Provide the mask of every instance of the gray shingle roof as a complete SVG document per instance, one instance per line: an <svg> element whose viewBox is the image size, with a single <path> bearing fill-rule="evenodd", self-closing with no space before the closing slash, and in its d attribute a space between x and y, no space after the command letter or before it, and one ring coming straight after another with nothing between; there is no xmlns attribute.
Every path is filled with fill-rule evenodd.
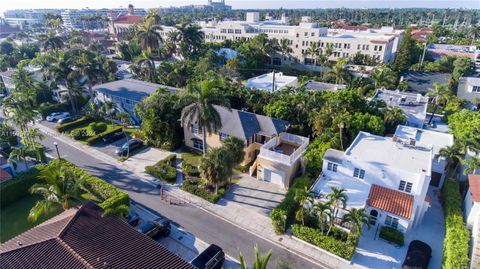
<svg viewBox="0 0 480 269"><path fill-rule="evenodd" d="M102 84L94 86L93 90L101 92L108 95L116 96L127 99L133 100L139 102L151 94L155 93L158 88L165 88L172 93L176 93L180 91L180 89L168 86L152 83L134 79L123 79Z"/></svg>

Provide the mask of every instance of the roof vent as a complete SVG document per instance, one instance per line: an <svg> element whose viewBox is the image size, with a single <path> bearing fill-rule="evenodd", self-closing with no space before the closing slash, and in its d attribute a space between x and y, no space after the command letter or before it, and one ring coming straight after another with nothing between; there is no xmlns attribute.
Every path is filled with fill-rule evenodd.
<svg viewBox="0 0 480 269"><path fill-rule="evenodd" d="M17 240L16 243L18 246L22 246L23 245L22 242L21 242Z"/></svg>

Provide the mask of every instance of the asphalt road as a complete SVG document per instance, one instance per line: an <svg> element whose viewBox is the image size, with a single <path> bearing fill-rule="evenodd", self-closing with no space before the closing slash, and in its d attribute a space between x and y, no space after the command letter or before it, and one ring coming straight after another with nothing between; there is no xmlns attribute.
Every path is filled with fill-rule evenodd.
<svg viewBox="0 0 480 269"><path fill-rule="evenodd" d="M54 141L58 143L58 147L61 157L66 159L96 176L114 185L128 193L131 199L147 208L160 214L168 218L204 241L221 246L226 253L231 256L237 258L239 250L243 253L248 265L253 262L253 248L254 244L258 244L262 254L271 249L272 253L271 261L268 268L275 268L276 262L289 264L291 268L309 269L310 268L324 268L312 263L305 259L255 235L191 205L168 205L160 199L159 190L151 185L137 178L127 170L121 169L97 159L51 136L47 136L41 143L46 147L46 151L53 156L57 156L53 145Z"/></svg>

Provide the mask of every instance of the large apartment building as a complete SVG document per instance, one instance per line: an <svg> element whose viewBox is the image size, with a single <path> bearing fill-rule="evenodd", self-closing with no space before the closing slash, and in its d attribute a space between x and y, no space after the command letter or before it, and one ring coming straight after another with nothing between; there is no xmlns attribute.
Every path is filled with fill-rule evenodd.
<svg viewBox="0 0 480 269"><path fill-rule="evenodd" d="M279 20L275 20L269 15L261 22L259 12L247 12L245 21L230 20L220 21L198 22L205 34L205 42L222 42L226 40L239 40L243 38L248 40L259 34L263 33L267 34L269 38L283 39L287 39L293 52L289 56L279 55L270 60L272 65L281 65L284 63L290 63L297 59L301 63L308 65L314 65L314 60L311 55L306 55L306 51L313 43L317 43L320 50L324 51L329 46L333 46L334 50L329 59L334 61L340 58L348 58L358 52L369 55L381 62L392 62L394 59L394 54L403 34L403 31L398 31L391 28L383 28L383 30L361 31L336 31L330 30L325 27L320 27L318 23L313 22L310 16L304 16L298 25L290 25L290 20L288 14L283 14ZM161 34L163 37L170 31L172 31L171 27L165 27Z"/></svg>
<svg viewBox="0 0 480 269"><path fill-rule="evenodd" d="M21 9L19 10L8 10L3 13L5 20L9 25L13 26L17 26L22 28L37 24L42 24L45 20L45 14L53 14L55 15L60 14L60 10L56 9Z"/></svg>
<svg viewBox="0 0 480 269"><path fill-rule="evenodd" d="M113 13L121 15L123 14L125 15L130 13L141 16L147 15L145 9L140 9L136 8L134 9L131 5L127 8L99 9L70 9L62 11L61 14L64 26L69 29L76 29L78 30L85 29L85 22L81 19L89 16L98 15L107 18Z"/></svg>

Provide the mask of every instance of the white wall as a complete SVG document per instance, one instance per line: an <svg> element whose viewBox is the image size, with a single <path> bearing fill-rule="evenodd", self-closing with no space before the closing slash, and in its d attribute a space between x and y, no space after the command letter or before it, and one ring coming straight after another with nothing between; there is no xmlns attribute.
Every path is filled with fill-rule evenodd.
<svg viewBox="0 0 480 269"><path fill-rule="evenodd" d="M465 197L464 204L464 209L466 222L469 229L472 229L476 220L480 214L480 202L474 202L472 199L470 188L469 188Z"/></svg>

